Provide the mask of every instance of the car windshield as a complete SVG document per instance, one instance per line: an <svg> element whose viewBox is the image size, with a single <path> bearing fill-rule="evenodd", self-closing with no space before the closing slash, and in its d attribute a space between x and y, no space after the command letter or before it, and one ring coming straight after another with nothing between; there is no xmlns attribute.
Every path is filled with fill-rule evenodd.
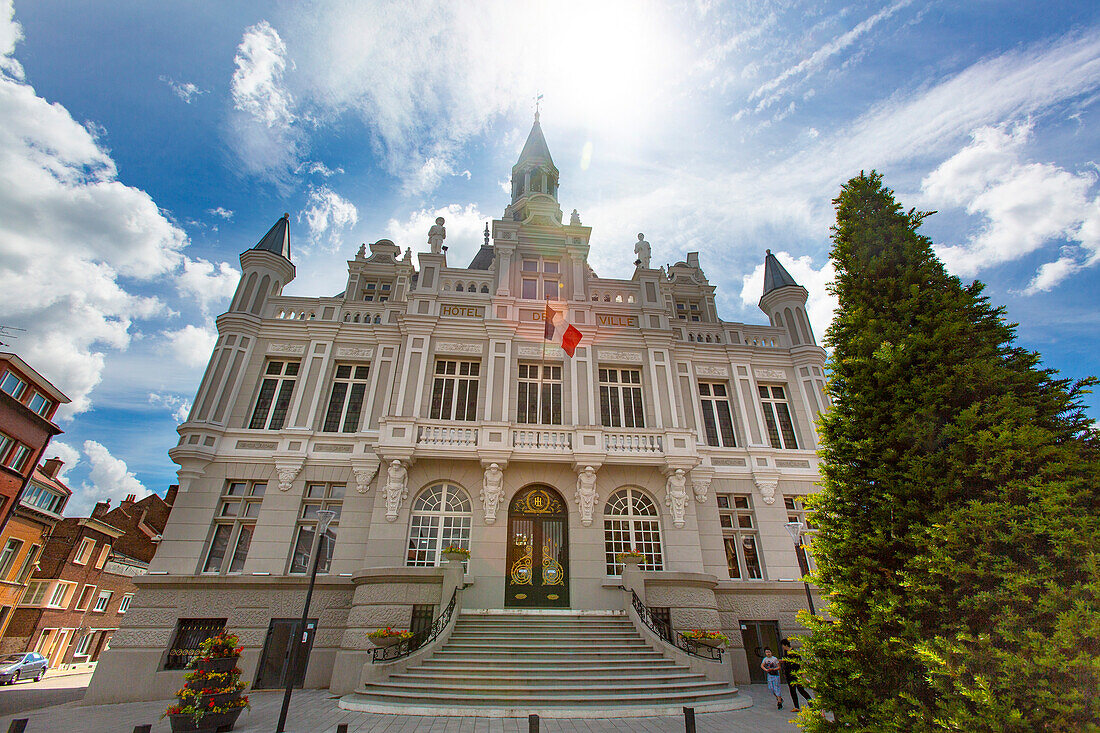
<svg viewBox="0 0 1100 733"><path fill-rule="evenodd" d="M19 654L15 654L13 655L8 655L0 659L0 664L8 664L17 663L23 661L25 655Z"/></svg>

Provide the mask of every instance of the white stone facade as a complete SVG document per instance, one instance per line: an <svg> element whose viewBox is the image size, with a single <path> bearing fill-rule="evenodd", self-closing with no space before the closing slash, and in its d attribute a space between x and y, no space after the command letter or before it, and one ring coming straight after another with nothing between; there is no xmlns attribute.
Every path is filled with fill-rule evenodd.
<svg viewBox="0 0 1100 733"><path fill-rule="evenodd" d="M459 603L465 609L505 606L511 500L535 484L555 489L568 508L564 554L569 608L623 609L621 579L608 567L611 498L627 488L655 507L660 569L643 571L645 604L667 609L674 628L722 629L729 636L736 679L747 682L750 667L740 632L743 621L777 622L780 635L800 633L794 614L806 605L798 559L784 525L818 481L815 418L825 408L824 351L816 345L805 314L806 291L790 280L760 299L771 326L721 321L697 253L665 270L637 266L630 280L600 279L587 264L591 230L576 217L564 225L557 201L557 175L537 125L513 173L513 200L469 268L449 263L446 251L411 254L383 239L349 261L345 291L336 297L287 297L280 293L295 271L289 259L263 243L241 255L243 275L229 310L217 319L219 338L172 457L179 465L180 491L156 558L89 690L89 702L168 697L179 685L180 674L162 669L180 619L223 618L244 642L243 679L254 682L270 619L298 617L306 583L294 551L302 516L331 498L341 508L329 568L320 576L311 614L319 620L305 684L346 692L356 687L369 656L365 632L383 625L409 627L415 605L445 605L451 592L435 554L445 539L428 531L420 555L410 549L414 507L422 493L443 483L470 508L458 511L471 554ZM552 306L583 334L573 357L544 340L543 314L549 285ZM533 382L550 407L521 401ZM634 260L628 241L621 256Z"/></svg>

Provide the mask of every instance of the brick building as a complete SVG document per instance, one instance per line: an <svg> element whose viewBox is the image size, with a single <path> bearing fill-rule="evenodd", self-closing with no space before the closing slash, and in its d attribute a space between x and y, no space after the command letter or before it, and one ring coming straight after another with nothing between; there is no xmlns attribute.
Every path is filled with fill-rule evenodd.
<svg viewBox="0 0 1100 733"><path fill-rule="evenodd" d="M4 637L14 609L22 600L29 578L40 558L40 553L55 524L62 520L63 512L72 492L57 476L63 462L57 457L48 460L35 469L26 490L22 494L0 536L0 652L5 654L22 650L22 646L14 646L18 643Z"/></svg>
<svg viewBox="0 0 1100 733"><path fill-rule="evenodd" d="M0 352L0 529L7 522L20 493L27 484L34 467L38 465L51 438L63 431L51 421L60 404L70 403L70 399L14 353Z"/></svg>
<svg viewBox="0 0 1100 733"><path fill-rule="evenodd" d="M108 501L98 503L89 518L65 518L56 524L46 543L22 601L9 622L5 646L40 653L50 658L50 666L96 662L126 613L136 589L131 579L146 572L170 513L177 489L174 485L163 498L154 494L137 501L132 494L115 509L110 509Z"/></svg>

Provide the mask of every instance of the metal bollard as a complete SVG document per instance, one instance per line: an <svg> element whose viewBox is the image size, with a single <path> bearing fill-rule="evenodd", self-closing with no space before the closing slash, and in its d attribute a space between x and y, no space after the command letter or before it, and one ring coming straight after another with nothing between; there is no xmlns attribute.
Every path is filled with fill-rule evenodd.
<svg viewBox="0 0 1100 733"><path fill-rule="evenodd" d="M695 713L694 708L688 707L684 707L683 710L685 722L685 733L696 733Z"/></svg>
<svg viewBox="0 0 1100 733"><path fill-rule="evenodd" d="M132 733L151 733L152 724L145 724L143 725L135 725Z"/></svg>
<svg viewBox="0 0 1100 733"><path fill-rule="evenodd" d="M15 719L11 721L8 731L8 733L24 733L28 724L29 719Z"/></svg>
<svg viewBox="0 0 1100 733"><path fill-rule="evenodd" d="M539 723L539 716L536 714L529 714L529 733L539 733L540 728Z"/></svg>
<svg viewBox="0 0 1100 733"><path fill-rule="evenodd" d="M342 723L337 726L337 733L348 733L348 723Z"/></svg>

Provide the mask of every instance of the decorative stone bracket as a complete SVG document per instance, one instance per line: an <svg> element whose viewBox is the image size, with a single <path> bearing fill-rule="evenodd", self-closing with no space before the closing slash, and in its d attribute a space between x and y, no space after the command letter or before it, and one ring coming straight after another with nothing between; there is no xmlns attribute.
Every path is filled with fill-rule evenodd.
<svg viewBox="0 0 1100 733"><path fill-rule="evenodd" d="M695 470L692 473L692 487L695 499L699 503L706 503L708 492L712 479L710 476L697 476Z"/></svg>
<svg viewBox="0 0 1100 733"><path fill-rule="evenodd" d="M290 489L295 479L301 471L305 461L304 457L298 457L294 458L276 458L276 471L279 490L284 492Z"/></svg>
<svg viewBox="0 0 1100 733"><path fill-rule="evenodd" d="M778 485L778 478L770 476L760 476L754 474L753 479L756 487L760 493L764 503L770 505L775 502L775 496Z"/></svg>
<svg viewBox="0 0 1100 733"><path fill-rule="evenodd" d="M361 494L363 494L369 491L370 485L376 476L380 467L380 460L377 456L373 456L353 459L352 464L353 472L355 477L356 491Z"/></svg>
<svg viewBox="0 0 1100 733"><path fill-rule="evenodd" d="M480 492L480 498L483 503L485 523L490 525L495 522L498 506L505 493L503 485L503 475L502 466L494 461L485 466L483 481L483 486Z"/></svg>
<svg viewBox="0 0 1100 733"><path fill-rule="evenodd" d="M578 471L578 478L575 498L577 502L582 523L586 527L592 525L594 509L599 497L596 487L596 471L598 467L588 465Z"/></svg>

